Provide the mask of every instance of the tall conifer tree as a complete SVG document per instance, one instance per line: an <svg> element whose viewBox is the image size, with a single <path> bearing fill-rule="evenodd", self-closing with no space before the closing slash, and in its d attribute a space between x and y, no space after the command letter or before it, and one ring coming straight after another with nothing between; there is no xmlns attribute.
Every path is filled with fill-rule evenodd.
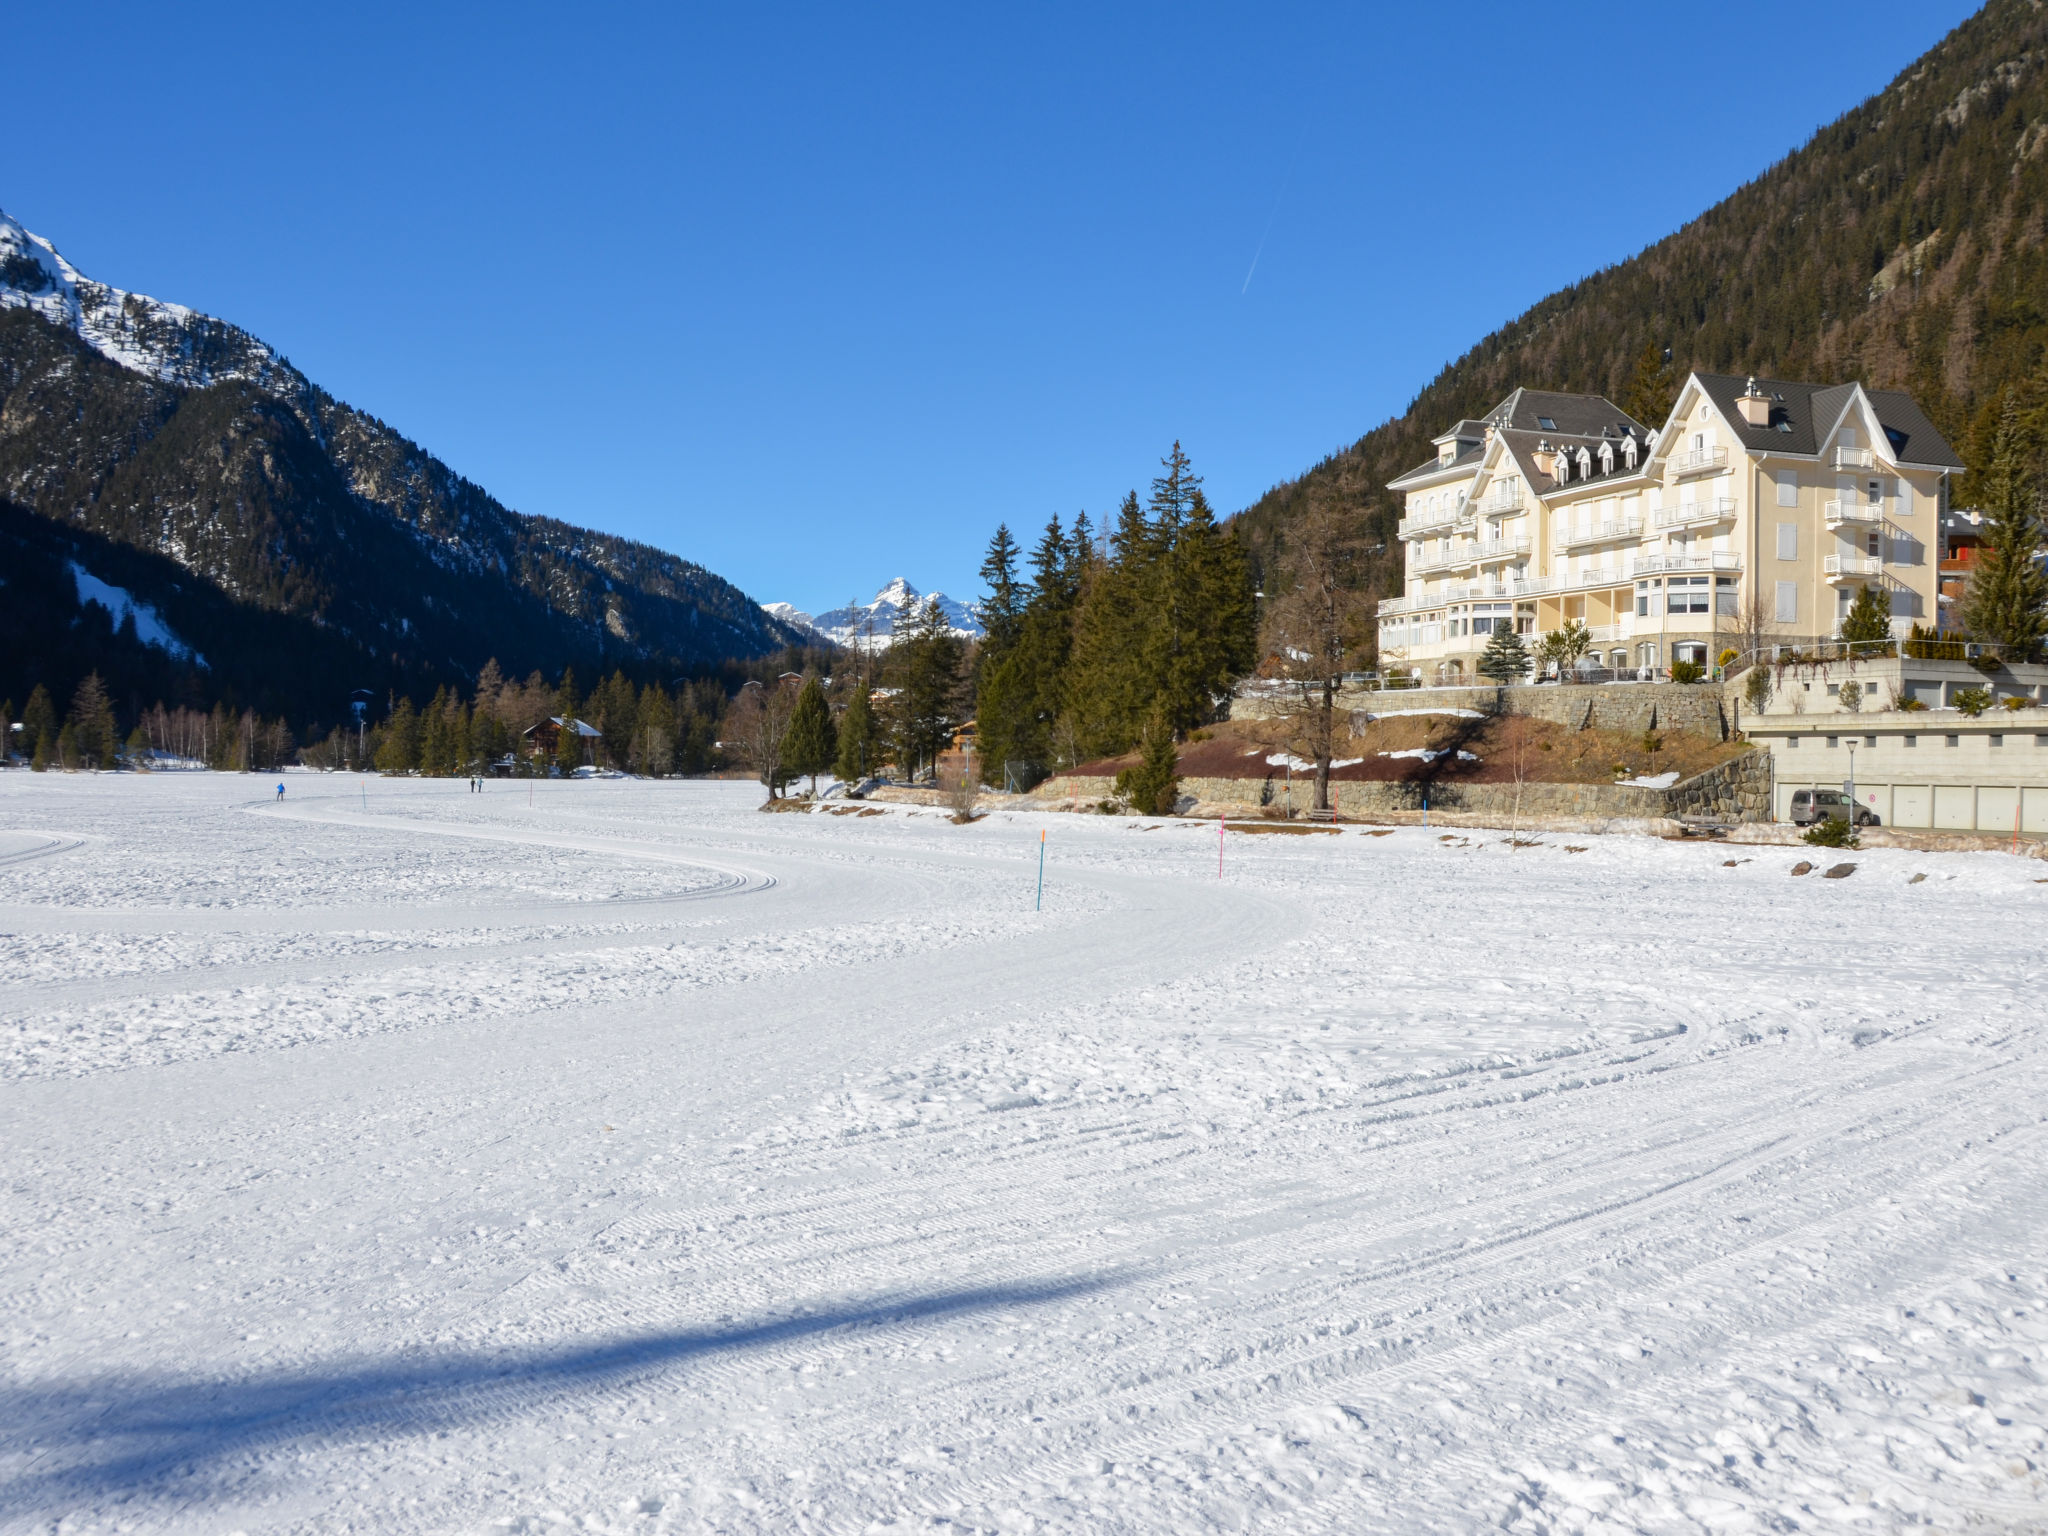
<svg viewBox="0 0 2048 1536"><path fill-rule="evenodd" d="M2032 444L2022 421L2016 398L2009 393L2002 406L1983 485L1984 538L1965 595L1962 614L1964 625L1978 638L2006 646L2008 659L2031 660L2040 652L2043 636L2048 633L2048 578L2038 558L2042 543L2040 496L2031 468Z"/></svg>

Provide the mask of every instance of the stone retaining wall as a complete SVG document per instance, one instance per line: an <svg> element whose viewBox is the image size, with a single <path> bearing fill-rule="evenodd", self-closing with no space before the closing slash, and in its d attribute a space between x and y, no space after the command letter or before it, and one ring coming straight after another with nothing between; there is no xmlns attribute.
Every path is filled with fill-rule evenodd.
<svg viewBox="0 0 2048 1536"><path fill-rule="evenodd" d="M1729 822L1769 820L1771 774L1769 754L1756 749L1666 789L1614 784L1524 783L1499 783L1331 781L1338 814L1371 819L1424 810L1425 796L1432 816L1463 813L1495 825L1509 819L1560 818L1586 824L1690 817ZM1313 802L1312 780L1271 774L1263 778L1182 778L1181 792L1206 808L1305 811ZM1042 800L1091 805L1112 797L1114 780L1107 776L1063 775L1047 781L1035 793Z"/></svg>
<svg viewBox="0 0 2048 1536"><path fill-rule="evenodd" d="M1574 729L1594 728L1639 733L1645 730L1675 730L1726 741L1730 734L1730 721L1721 686L1644 683L1640 684L1453 687L1382 691L1351 688L1339 692L1336 707L1345 712L1393 713L1408 710L1470 710L1485 714L1510 714L1542 719ZM1254 692L1233 697L1230 715L1235 720L1272 718L1277 700L1271 695Z"/></svg>

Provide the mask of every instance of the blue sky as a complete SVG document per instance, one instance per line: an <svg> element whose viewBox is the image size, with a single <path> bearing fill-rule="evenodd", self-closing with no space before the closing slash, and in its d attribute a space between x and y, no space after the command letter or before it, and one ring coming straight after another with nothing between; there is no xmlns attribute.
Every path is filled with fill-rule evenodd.
<svg viewBox="0 0 2048 1536"><path fill-rule="evenodd" d="M1138 7L102 7L11 30L9 155L0 164L0 204L97 278L231 318L281 349L319 383L410 435L512 506L642 538L708 565L759 598L827 608L898 575L963 596L999 519L1029 538L1049 515L1107 511L1179 437L1227 513L1401 409L1442 364L1535 299L1668 233L1873 92L1974 8L1962 0L1803 0L1803 4Z"/></svg>

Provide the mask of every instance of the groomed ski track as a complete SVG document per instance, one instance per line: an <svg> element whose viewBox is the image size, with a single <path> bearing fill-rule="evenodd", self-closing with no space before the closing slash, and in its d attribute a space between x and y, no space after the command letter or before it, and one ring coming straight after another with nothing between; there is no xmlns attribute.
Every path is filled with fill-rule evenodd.
<svg viewBox="0 0 2048 1536"><path fill-rule="evenodd" d="M1204 826L1076 817L760 816L751 786L598 782L537 789L290 776L283 804L253 798L248 778L0 775L0 1137L5 1137L0 1529L173 1531L1181 1531L2038 1529L2045 1518L2048 1181L2039 863L1998 855L1853 854L1849 879L1787 878L1797 855L1604 837L1516 850L1486 833L1235 837ZM1051 832L1045 912L1031 910L1040 829Z"/></svg>

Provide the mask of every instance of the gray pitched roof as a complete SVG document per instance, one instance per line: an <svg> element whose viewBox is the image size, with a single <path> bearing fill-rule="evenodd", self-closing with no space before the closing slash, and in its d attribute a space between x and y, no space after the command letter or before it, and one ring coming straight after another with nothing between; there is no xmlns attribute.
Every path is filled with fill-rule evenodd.
<svg viewBox="0 0 2048 1536"><path fill-rule="evenodd" d="M1752 428L1742 418L1736 404L1748 384L1747 377L1699 373L1695 377L1747 449L1759 451L1811 455L1820 452L1820 434L1836 423L1853 392L1853 384L1827 386L1757 377L1757 387L1773 400L1769 424ZM1899 391L1865 390L1895 454L1901 461L1963 469L1962 461L1909 395Z"/></svg>
<svg viewBox="0 0 2048 1536"><path fill-rule="evenodd" d="M1487 414L1486 420L1502 427L1560 435L1597 438L1605 434L1616 438L1631 428L1641 436L1650 431L1603 396L1519 388ZM1544 418L1554 424L1548 427L1541 425Z"/></svg>
<svg viewBox="0 0 2048 1536"><path fill-rule="evenodd" d="M1482 444L1475 443L1470 447L1461 449L1454 459L1447 464L1437 458L1433 458L1403 473L1388 483L1390 488L1400 486L1413 479L1444 471L1476 465L1484 450Z"/></svg>
<svg viewBox="0 0 2048 1536"><path fill-rule="evenodd" d="M1500 433L1501 440L1515 460L1532 489L1540 495L1548 495L1559 487L1560 482L1538 469L1534 457L1537 446L1544 442L1576 448L1584 438L1566 440L1566 435L1556 431L1526 431L1507 429ZM1597 453L1593 457L1591 475L1581 477L1575 470L1572 479L1564 484L1572 488L1604 481L1619 481L1642 474L1648 463L1648 443L1639 439L1641 445L1636 466L1629 467L1617 447L1613 472L1602 474Z"/></svg>

